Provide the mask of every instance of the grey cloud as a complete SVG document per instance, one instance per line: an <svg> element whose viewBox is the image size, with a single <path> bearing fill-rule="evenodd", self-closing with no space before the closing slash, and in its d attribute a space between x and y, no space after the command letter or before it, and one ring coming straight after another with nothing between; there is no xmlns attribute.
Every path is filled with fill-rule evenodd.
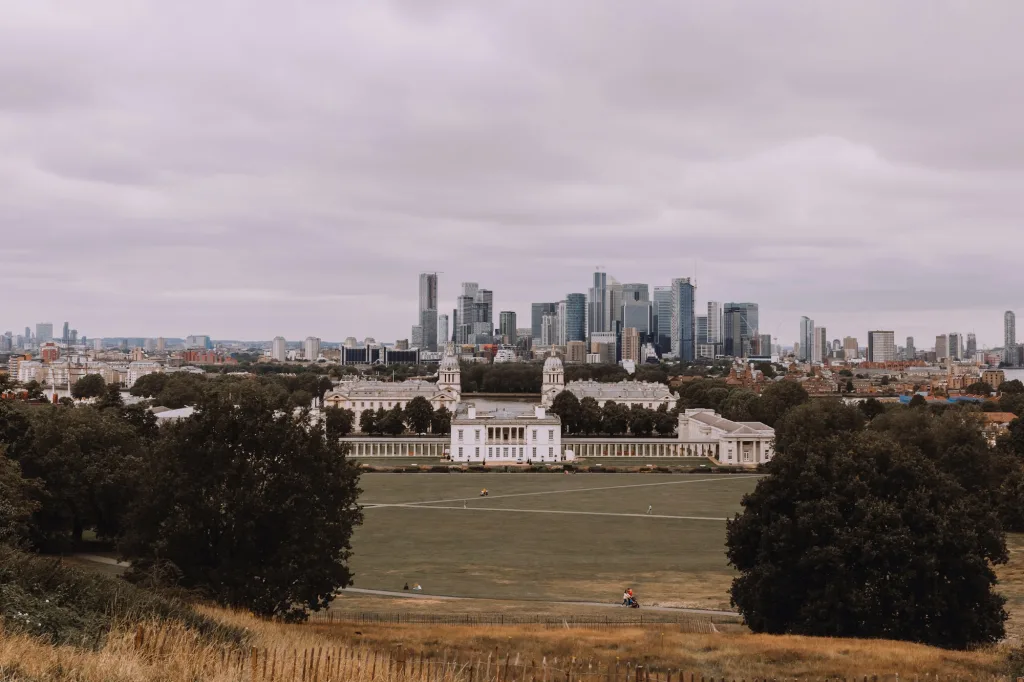
<svg viewBox="0 0 1024 682"><path fill-rule="evenodd" d="M474 280L496 291L495 306L528 316L529 303L586 290L592 268L599 263L620 280L661 284L697 272L700 299L759 301L763 327L790 343L800 314L811 314L837 333L863 336L867 326L896 328L898 337L975 329L983 343L1000 343L1001 308L1020 306L1024 275L1018 265L1024 170L1022 58L1018 34L1024 6L1010 0L986 4L911 2L681 3L673 0L482 3L465 0L317 1L295 6L269 2L93 2L86 6L14 0L0 25L0 284L28 292L5 302L4 329L64 318L88 334L210 334L220 337L406 337L415 317L417 271L441 269L442 307L452 307L460 280Z"/></svg>

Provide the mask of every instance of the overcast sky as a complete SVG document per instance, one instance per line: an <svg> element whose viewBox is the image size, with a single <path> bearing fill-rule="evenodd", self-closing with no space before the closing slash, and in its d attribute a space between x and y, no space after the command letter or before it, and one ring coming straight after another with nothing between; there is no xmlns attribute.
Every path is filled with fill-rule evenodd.
<svg viewBox="0 0 1024 682"><path fill-rule="evenodd" d="M596 264L623 282L667 284L672 277L698 275L698 301L758 301L762 330L791 345L802 313L828 328L829 339L887 328L930 348L937 333L976 331L980 344L1000 345L1004 309L1024 309L1024 50L1024 3L1014 0L712 2L568 0L309 0L297 3L255 0L5 0L0 37L0 331L65 319L88 336L209 334L216 338L405 338L416 319L418 272L439 270L442 308L450 313L461 280L493 289L496 312L511 308L528 327L529 304L586 291Z"/></svg>

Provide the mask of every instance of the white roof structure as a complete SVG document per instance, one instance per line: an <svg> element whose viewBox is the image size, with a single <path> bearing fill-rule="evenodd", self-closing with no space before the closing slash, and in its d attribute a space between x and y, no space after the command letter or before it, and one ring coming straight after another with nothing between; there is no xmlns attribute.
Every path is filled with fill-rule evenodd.
<svg viewBox="0 0 1024 682"><path fill-rule="evenodd" d="M195 407L187 406L177 409L170 409L163 411L154 413L154 415L159 422L170 420L176 420L190 417L195 411Z"/></svg>
<svg viewBox="0 0 1024 682"><path fill-rule="evenodd" d="M592 397L600 403L608 401L623 402L660 402L673 401L674 397L666 385L657 382L625 381L613 383L604 383L591 380L576 380L568 383L565 388L581 400L586 397Z"/></svg>
<svg viewBox="0 0 1024 682"><path fill-rule="evenodd" d="M433 399L436 395L446 392L433 382L415 379L398 382L387 382L376 380L345 381L339 384L331 391L326 394L325 399L334 397L361 400L394 400L398 399L403 400L421 396L429 400Z"/></svg>
<svg viewBox="0 0 1024 682"><path fill-rule="evenodd" d="M723 417L710 410L691 409L685 411L685 417L706 425L720 432L733 436L749 436L774 437L774 429L760 422L734 422Z"/></svg>

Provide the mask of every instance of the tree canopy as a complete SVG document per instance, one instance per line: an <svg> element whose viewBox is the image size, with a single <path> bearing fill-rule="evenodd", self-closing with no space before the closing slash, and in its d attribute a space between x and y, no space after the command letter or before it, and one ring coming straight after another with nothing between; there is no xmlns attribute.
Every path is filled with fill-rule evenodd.
<svg viewBox="0 0 1024 682"><path fill-rule="evenodd" d="M358 471L338 442L327 438L321 426L310 426L307 412L298 417L279 411L260 396L248 396L239 403L214 395L202 398L193 417L165 426L165 432L145 461L136 502L129 515L121 548L137 575L144 575L164 564L172 565L183 586L202 590L221 604L249 609L260 615L302 619L307 609L322 609L330 603L336 590L351 583L349 541L354 527L362 520L357 504Z"/></svg>
<svg viewBox="0 0 1024 682"><path fill-rule="evenodd" d="M106 383L102 376L98 374L88 374L83 377L74 383L71 389L71 396L77 399L94 398L102 396L106 389Z"/></svg>
<svg viewBox="0 0 1024 682"><path fill-rule="evenodd" d="M779 450L769 467L769 473L743 501L744 511L727 524L727 557L740 574L731 587L732 600L754 632L853 637L882 637L956 648L997 641L1004 635L1004 599L992 591L996 578L990 564L1006 562L1007 552L997 513L914 446L896 441L889 432L830 433Z"/></svg>

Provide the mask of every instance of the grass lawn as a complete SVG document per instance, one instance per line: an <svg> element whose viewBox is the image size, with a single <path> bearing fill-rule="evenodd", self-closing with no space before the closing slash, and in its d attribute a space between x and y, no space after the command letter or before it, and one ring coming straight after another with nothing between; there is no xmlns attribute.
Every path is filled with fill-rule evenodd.
<svg viewBox="0 0 1024 682"><path fill-rule="evenodd" d="M756 478L727 475L583 474L463 474L370 474L362 477L363 505L438 501L431 508L393 507L368 508L353 541L356 587L400 590L405 582L422 584L425 593L521 600L571 600L616 601L627 584L636 590L643 603L727 608L727 591L733 575L724 558L724 518L739 510L741 495L753 489ZM657 515L710 517L714 520L661 518ZM492 497L478 498L479 489L488 488ZM648 504L654 507L654 516L644 516ZM594 515L559 514L583 510Z"/></svg>

